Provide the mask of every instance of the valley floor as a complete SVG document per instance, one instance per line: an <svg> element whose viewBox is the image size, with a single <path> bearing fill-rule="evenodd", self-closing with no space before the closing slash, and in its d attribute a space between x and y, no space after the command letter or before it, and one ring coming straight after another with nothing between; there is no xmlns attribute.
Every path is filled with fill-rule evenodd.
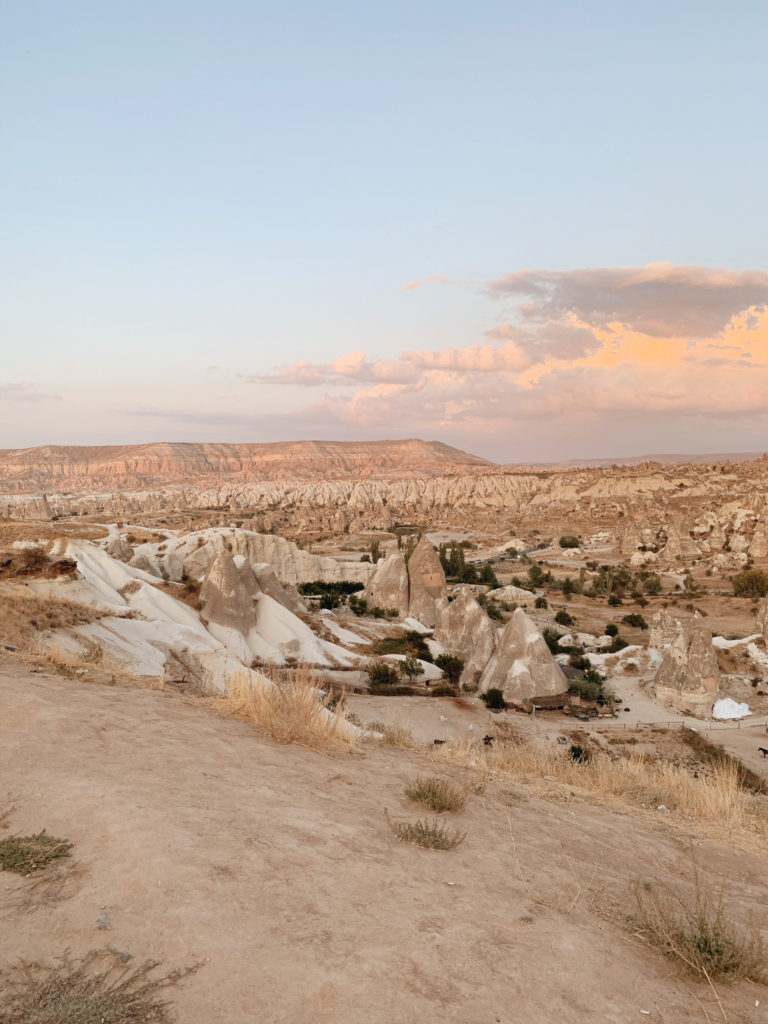
<svg viewBox="0 0 768 1024"><path fill-rule="evenodd" d="M433 851L396 843L385 817L414 820L422 815L402 796L405 782L433 771L469 785L477 779L459 768L433 764L430 751L368 744L362 756L324 756L265 740L243 724L217 716L172 694L128 685L105 686L49 675L8 654L0 659L0 810L14 806L1 835L47 831L72 840L75 849L60 889L8 873L0 874L0 964L20 958L49 960L67 948L76 956L107 944L170 968L203 965L170 992L180 1024L332 1024L584 1024L648 1020L673 1024L723 1019L707 985L682 977L675 966L644 946L609 908L628 909L632 880L653 878L686 885L694 860L706 885L725 886L729 909L738 920L763 913L767 860L720 844L683 839L661 821L603 810L563 790L560 801L545 800L493 777L449 823L467 831L466 841L453 852ZM730 1022L766 1021L768 989L744 983L718 990Z"/></svg>

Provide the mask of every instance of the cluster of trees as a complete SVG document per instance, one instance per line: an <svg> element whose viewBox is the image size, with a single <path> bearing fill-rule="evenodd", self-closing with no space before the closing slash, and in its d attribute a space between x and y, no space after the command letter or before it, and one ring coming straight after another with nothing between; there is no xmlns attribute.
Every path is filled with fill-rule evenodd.
<svg viewBox="0 0 768 1024"><path fill-rule="evenodd" d="M439 545L438 552L442 568L448 580L464 583L483 584L495 589L499 587L500 583L491 565L485 563L478 572L477 567L466 562L465 555L465 548L470 545L468 541L454 542Z"/></svg>
<svg viewBox="0 0 768 1024"><path fill-rule="evenodd" d="M313 581L298 585L299 593L303 596L321 596L320 606L324 609L333 609L340 606L349 596L350 602L355 593L364 589L364 584L357 582L337 582L329 583L321 581Z"/></svg>

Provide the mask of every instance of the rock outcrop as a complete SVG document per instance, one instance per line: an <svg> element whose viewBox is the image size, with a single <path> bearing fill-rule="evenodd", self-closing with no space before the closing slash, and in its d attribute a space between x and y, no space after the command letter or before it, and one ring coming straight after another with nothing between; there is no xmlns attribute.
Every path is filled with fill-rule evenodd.
<svg viewBox="0 0 768 1024"><path fill-rule="evenodd" d="M409 585L409 615L429 627L434 627L437 620L437 602L448 595L445 577L437 552L426 536L422 536L411 555L407 565Z"/></svg>
<svg viewBox="0 0 768 1024"><path fill-rule="evenodd" d="M437 603L437 621L434 636L435 640L465 662L460 681L462 685L474 690L478 688L480 678L495 650L498 631L471 591L464 588L451 603L446 597Z"/></svg>
<svg viewBox="0 0 768 1024"><path fill-rule="evenodd" d="M510 585L490 591L486 595L488 599L515 605L522 608L535 608L536 595L530 591L524 589L510 584Z"/></svg>
<svg viewBox="0 0 768 1024"><path fill-rule="evenodd" d="M649 647L662 650L670 646L678 637L681 627L681 622L667 611L661 609L652 617L649 635Z"/></svg>
<svg viewBox="0 0 768 1024"><path fill-rule="evenodd" d="M682 713L706 718L710 717L719 686L719 672L716 653L713 647L711 633L695 618L692 622L681 624L675 639L667 649L654 681L656 696L663 703Z"/></svg>
<svg viewBox="0 0 768 1024"><path fill-rule="evenodd" d="M522 609L517 609L507 623L499 638L496 650L482 674L478 688L483 692L495 687L502 691L506 700L517 703L531 698L558 694L568 691L568 683L560 667L554 659L545 641L533 622Z"/></svg>
<svg viewBox="0 0 768 1024"><path fill-rule="evenodd" d="M410 598L409 575L404 556L398 551L394 551L385 558L378 562L373 576L365 591L364 595L369 604L387 609L395 608L400 615L408 615Z"/></svg>

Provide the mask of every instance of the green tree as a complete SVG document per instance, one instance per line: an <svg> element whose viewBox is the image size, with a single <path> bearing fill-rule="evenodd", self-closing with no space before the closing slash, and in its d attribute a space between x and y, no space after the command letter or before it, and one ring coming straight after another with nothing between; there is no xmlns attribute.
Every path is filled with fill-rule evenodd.
<svg viewBox="0 0 768 1024"><path fill-rule="evenodd" d="M444 675L453 686L457 684L464 668L464 662L461 658L448 654L441 654L435 660L435 665L442 671Z"/></svg>
<svg viewBox="0 0 768 1024"><path fill-rule="evenodd" d="M485 564L480 573L480 583L487 585L493 589L499 588L500 584L492 567L490 564Z"/></svg>
<svg viewBox="0 0 768 1024"><path fill-rule="evenodd" d="M411 683L414 679L423 674L423 669L419 661L414 655L409 653L399 665L399 669L402 674L408 678Z"/></svg>

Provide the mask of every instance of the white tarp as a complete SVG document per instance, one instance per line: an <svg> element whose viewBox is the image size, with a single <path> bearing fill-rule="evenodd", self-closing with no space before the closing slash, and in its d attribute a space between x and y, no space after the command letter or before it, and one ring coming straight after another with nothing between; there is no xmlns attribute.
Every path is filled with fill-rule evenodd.
<svg viewBox="0 0 768 1024"><path fill-rule="evenodd" d="M747 703L739 703L728 697L717 700L714 704L712 715L714 719L727 720L741 719L752 714Z"/></svg>

